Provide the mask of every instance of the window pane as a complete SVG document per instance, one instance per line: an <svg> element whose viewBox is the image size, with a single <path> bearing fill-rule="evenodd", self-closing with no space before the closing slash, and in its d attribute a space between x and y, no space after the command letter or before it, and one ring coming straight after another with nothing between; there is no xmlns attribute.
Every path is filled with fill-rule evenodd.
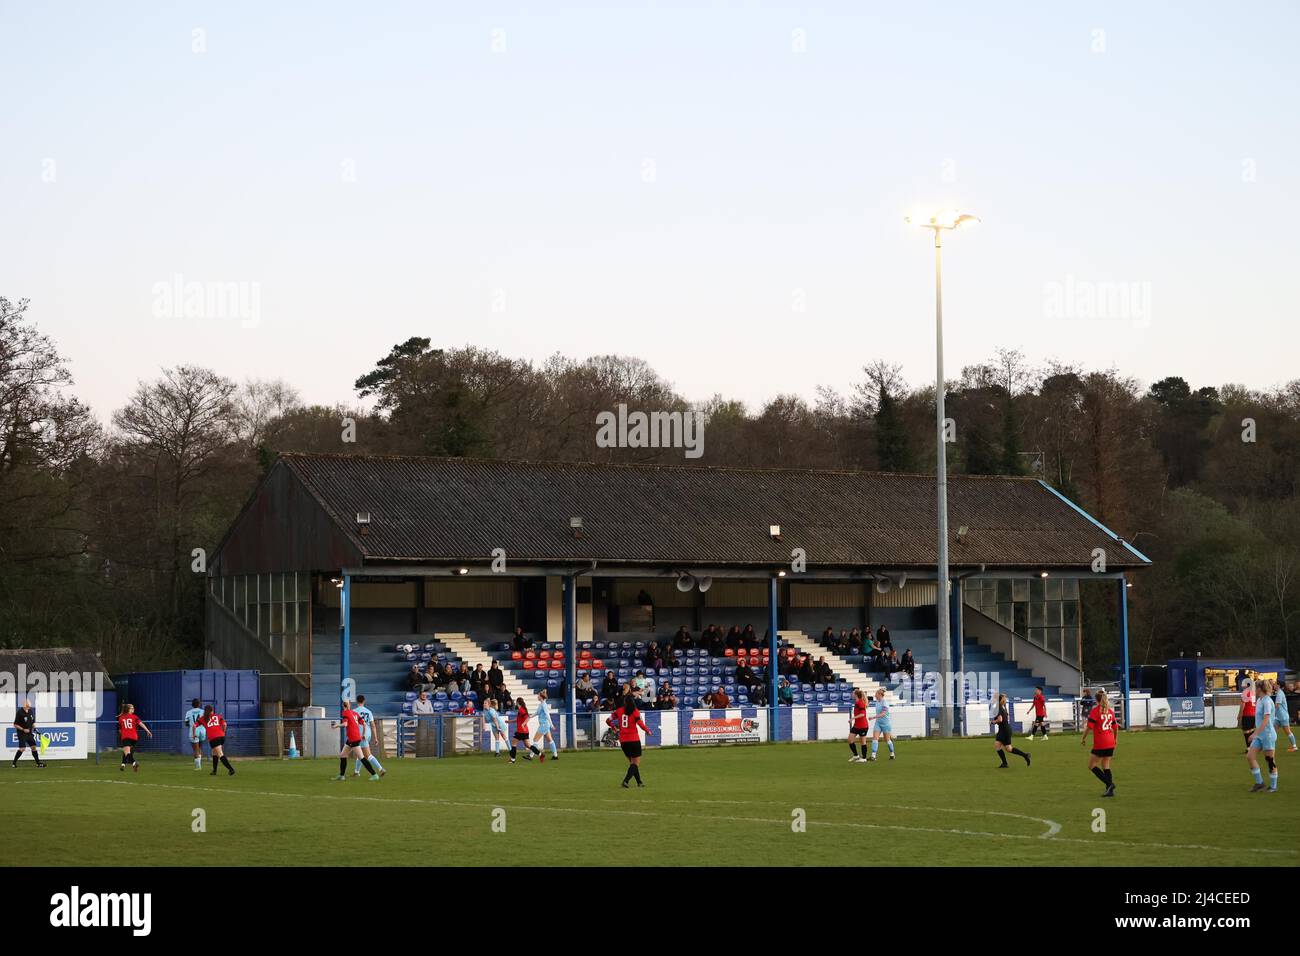
<svg viewBox="0 0 1300 956"><path fill-rule="evenodd" d="M1046 611L1046 617L1045 622L1048 627L1058 627L1062 625L1062 604L1058 601L1050 601L1045 605Z"/></svg>
<svg viewBox="0 0 1300 956"><path fill-rule="evenodd" d="M1011 583L1010 579L998 579L996 583L997 602L1000 604L1004 603L1008 603L1012 600Z"/></svg>
<svg viewBox="0 0 1300 956"><path fill-rule="evenodd" d="M1039 602L1028 604L1029 610L1029 627L1042 627L1045 623L1044 603Z"/></svg>
<svg viewBox="0 0 1300 956"><path fill-rule="evenodd" d="M1063 613L1063 624L1070 626L1076 626L1079 622L1079 604L1075 601L1067 601L1062 603Z"/></svg>
<svg viewBox="0 0 1300 956"><path fill-rule="evenodd" d="M1062 579L1057 577L1049 577L1046 581L1046 598L1050 601L1059 601L1061 597Z"/></svg>
<svg viewBox="0 0 1300 956"><path fill-rule="evenodd" d="M1013 599L1016 603L1030 600L1029 583L1029 579L1013 579Z"/></svg>
<svg viewBox="0 0 1300 956"><path fill-rule="evenodd" d="M1077 578L1069 578L1062 581L1062 597L1065 599L1077 600L1079 593L1079 582Z"/></svg>

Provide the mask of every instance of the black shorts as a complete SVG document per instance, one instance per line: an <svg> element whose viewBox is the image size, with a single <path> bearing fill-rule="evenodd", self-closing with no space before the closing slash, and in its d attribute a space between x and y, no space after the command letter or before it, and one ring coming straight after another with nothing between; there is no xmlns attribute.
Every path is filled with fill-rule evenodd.
<svg viewBox="0 0 1300 956"><path fill-rule="evenodd" d="M133 747L139 744L138 738L120 738L120 748Z"/></svg>
<svg viewBox="0 0 1300 956"><path fill-rule="evenodd" d="M1256 724L1256 719L1254 715L1244 715L1242 718L1242 727L1243 731L1249 731L1254 729Z"/></svg>
<svg viewBox="0 0 1300 956"><path fill-rule="evenodd" d="M1009 725L1003 724L997 732L996 737L997 742L1009 747L1012 743L1012 733Z"/></svg>
<svg viewBox="0 0 1300 956"><path fill-rule="evenodd" d="M1047 715L1039 715L1035 714L1033 723L1036 725L1041 725L1047 721Z"/></svg>
<svg viewBox="0 0 1300 956"><path fill-rule="evenodd" d="M528 732L517 732L513 735L515 740L522 742L528 741L530 736Z"/></svg>
<svg viewBox="0 0 1300 956"><path fill-rule="evenodd" d="M1114 747L1110 748L1095 748L1091 750L1093 756L1101 758L1108 758L1113 756L1114 752Z"/></svg>
<svg viewBox="0 0 1300 956"><path fill-rule="evenodd" d="M850 736L865 737L869 736L871 734L869 727L856 727L850 726Z"/></svg>
<svg viewBox="0 0 1300 956"><path fill-rule="evenodd" d="M357 741L348 740L346 746L350 749L361 749L364 745L364 740L355 740Z"/></svg>
<svg viewBox="0 0 1300 956"><path fill-rule="evenodd" d="M642 754L642 743L639 741L620 741L622 752L629 758L639 758Z"/></svg>
<svg viewBox="0 0 1300 956"><path fill-rule="evenodd" d="M17 734L17 749L28 748L38 749L39 745L33 733L25 731L19 731Z"/></svg>
<svg viewBox="0 0 1300 956"><path fill-rule="evenodd" d="M219 737L217 738L210 738L208 741L210 748L214 750L224 745L225 737Z"/></svg>

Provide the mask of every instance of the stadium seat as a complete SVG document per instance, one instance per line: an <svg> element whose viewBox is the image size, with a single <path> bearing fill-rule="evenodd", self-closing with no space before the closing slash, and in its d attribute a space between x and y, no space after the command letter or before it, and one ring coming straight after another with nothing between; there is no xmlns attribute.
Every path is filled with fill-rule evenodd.
<svg viewBox="0 0 1300 956"><path fill-rule="evenodd" d="M523 654L518 651L513 651L511 654L511 660L515 661L519 661L523 659Z"/></svg>

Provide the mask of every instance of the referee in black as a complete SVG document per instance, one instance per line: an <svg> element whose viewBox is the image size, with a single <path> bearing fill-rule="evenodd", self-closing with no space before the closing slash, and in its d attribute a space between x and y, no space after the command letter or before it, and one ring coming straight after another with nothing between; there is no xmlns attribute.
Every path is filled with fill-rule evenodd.
<svg viewBox="0 0 1300 956"><path fill-rule="evenodd" d="M39 759L39 744L36 736L35 717L30 700L24 700L22 707L17 710L13 725L17 733L17 747L12 764L15 769L25 749L30 748L32 756L39 768L47 765Z"/></svg>

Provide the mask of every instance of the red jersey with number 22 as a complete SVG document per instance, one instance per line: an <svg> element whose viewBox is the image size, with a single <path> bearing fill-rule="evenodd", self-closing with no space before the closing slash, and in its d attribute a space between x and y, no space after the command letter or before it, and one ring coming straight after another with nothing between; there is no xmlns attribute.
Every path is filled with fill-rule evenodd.
<svg viewBox="0 0 1300 956"><path fill-rule="evenodd" d="M342 716L346 726L346 737L347 741L361 741L364 737L364 733L359 716L356 712L350 709L343 709Z"/></svg>
<svg viewBox="0 0 1300 956"><path fill-rule="evenodd" d="M1110 749L1116 746L1116 722L1115 713L1109 710L1103 713L1099 706L1094 706L1088 717L1088 721L1094 735L1094 749Z"/></svg>

